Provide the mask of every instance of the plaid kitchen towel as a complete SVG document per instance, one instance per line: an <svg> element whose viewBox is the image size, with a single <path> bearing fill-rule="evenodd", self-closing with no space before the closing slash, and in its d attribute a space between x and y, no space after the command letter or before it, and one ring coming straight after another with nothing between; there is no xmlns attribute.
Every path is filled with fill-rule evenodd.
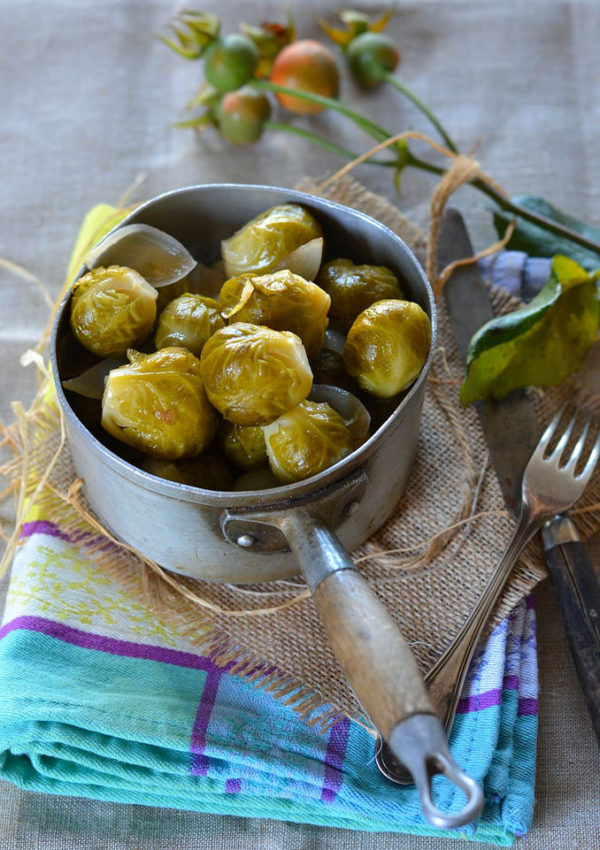
<svg viewBox="0 0 600 850"><path fill-rule="evenodd" d="M530 600L525 600L489 636L472 661L449 744L458 763L485 788L486 805L479 822L449 834L435 830L424 821L415 789L393 785L379 774L374 764L373 737L358 724L342 718L325 733L298 718L290 707L199 653L192 643L145 605L141 579L138 594L124 591L96 562L97 541L74 540L34 504L22 529L22 540L14 558L0 638L0 777L27 789L49 793L241 816L270 818L363 830L445 835L507 845L528 829L533 815L537 719L537 676L535 614ZM439 776L434 781L436 803L441 809L456 810L462 806L461 793ZM86 223L96 242L111 210L97 207ZM503 284L513 292L523 277L523 263L506 264ZM81 250L88 242L85 229L78 242ZM78 270L74 260L69 277Z"/></svg>
<svg viewBox="0 0 600 850"><path fill-rule="evenodd" d="M22 544L15 556L0 641L0 776L26 789L107 800L367 830L441 835L423 820L415 789L393 785L378 773L373 760L373 739L361 726L343 718L326 733L316 731L268 693L214 665L140 600L133 599L102 572L82 541L72 542L59 526L39 518L24 525ZM507 845L529 828L533 809L537 715L537 682L535 616L531 601L525 600L495 629L473 660L450 741L457 762L485 788L486 806L479 823L448 834ZM461 807L455 788L441 778L435 780L436 803L448 811Z"/></svg>

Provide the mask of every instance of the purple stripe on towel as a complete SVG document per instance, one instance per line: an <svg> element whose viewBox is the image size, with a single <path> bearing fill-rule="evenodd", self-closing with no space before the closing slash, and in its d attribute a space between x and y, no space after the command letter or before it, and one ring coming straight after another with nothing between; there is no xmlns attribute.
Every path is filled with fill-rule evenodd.
<svg viewBox="0 0 600 850"><path fill-rule="evenodd" d="M519 716L537 716L538 712L538 702L536 698L519 698L518 713Z"/></svg>
<svg viewBox="0 0 600 850"><path fill-rule="evenodd" d="M242 779L227 779L225 785L225 793L236 794L241 792L242 783Z"/></svg>
<svg viewBox="0 0 600 850"><path fill-rule="evenodd" d="M71 538L54 523L43 520L23 523L20 534L22 538L26 538L36 534L43 534L61 539L70 542Z"/></svg>
<svg viewBox="0 0 600 850"><path fill-rule="evenodd" d="M20 539L25 539L36 534L42 534L74 544L82 543L82 545L89 546L93 545L105 551L118 547L118 544L107 538L101 535L94 535L89 532L81 530L70 534L62 530L60 526L55 523L44 520L23 523L20 532Z"/></svg>
<svg viewBox="0 0 600 850"><path fill-rule="evenodd" d="M45 618L30 616L21 616L4 625L0 630L0 639L15 630L22 629L44 634L82 648L100 651L119 656L150 660L203 671L207 673L201 700L197 710L191 736L191 773L197 775L206 775L208 768L208 759L203 755L210 716L214 705L222 670L206 657L167 648L121 640L83 631Z"/></svg>
<svg viewBox="0 0 600 850"><path fill-rule="evenodd" d="M485 692L460 699L457 706L457 713L462 714L483 710L492 707L501 705L502 697L503 690L518 690L518 687L507 685L506 681L515 678L518 682L518 677L506 676L503 689L493 689ZM518 705L518 715L538 715L538 703L536 698L519 698Z"/></svg>
<svg viewBox="0 0 600 850"><path fill-rule="evenodd" d="M208 676L205 682L201 700L196 713L191 738L191 761L190 772L194 775L207 776L209 768L209 760L204 754L207 733L212 711L214 707L221 675L219 671Z"/></svg>
<svg viewBox="0 0 600 850"><path fill-rule="evenodd" d="M332 726L324 763L323 785L321 795L321 802L332 803L342 785L342 775L341 770L346 752L350 727L350 718L344 717Z"/></svg>
<svg viewBox="0 0 600 850"><path fill-rule="evenodd" d="M152 660L216 674L223 672L211 660L203 656L167 648L117 639L80 630L55 621L40 617L24 615L17 618L4 625L0 630L0 638L15 630L22 629L37 632L83 648L96 650L119 656Z"/></svg>
<svg viewBox="0 0 600 850"><path fill-rule="evenodd" d="M502 698L502 689L494 689L459 699L457 707L457 713L463 714L486 709L495 706L500 705Z"/></svg>

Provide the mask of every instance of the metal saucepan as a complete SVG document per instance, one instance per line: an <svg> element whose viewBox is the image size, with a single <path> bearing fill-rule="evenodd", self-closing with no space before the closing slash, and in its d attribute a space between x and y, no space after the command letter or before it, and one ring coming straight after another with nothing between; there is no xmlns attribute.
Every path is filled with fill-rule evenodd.
<svg viewBox="0 0 600 850"><path fill-rule="evenodd" d="M83 479L87 500L100 519L115 535L169 570L204 580L251 583L288 577L301 571L310 588L336 657L361 703L397 758L409 768L419 789L424 815L434 825L451 829L471 821L479 814L483 803L481 788L458 768L448 750L445 737L409 647L387 611L346 554L367 539L391 514L405 490L416 451L423 398L431 354L420 376L371 437L349 456L311 479L266 490L233 492L206 490L169 481L147 474L110 450L100 428L92 433L75 413L76 402L66 397L57 379L57 395L64 414L69 446L78 475ZM305 205L319 220L324 230L327 257L349 256L355 262L387 265L402 278L413 299L429 314L435 341L436 313L432 291L419 263L402 240L379 222L359 212L324 199L282 188L224 184L185 188L159 196L136 209L123 223L144 223L165 230L181 241L198 261L210 263L219 257L220 242L257 214L278 203L295 202ZM69 328L69 294L58 311L52 339L53 370L59 379L73 375L76 350ZM459 813L443 813L434 806L431 795L431 776L442 772L467 793L467 803Z"/></svg>

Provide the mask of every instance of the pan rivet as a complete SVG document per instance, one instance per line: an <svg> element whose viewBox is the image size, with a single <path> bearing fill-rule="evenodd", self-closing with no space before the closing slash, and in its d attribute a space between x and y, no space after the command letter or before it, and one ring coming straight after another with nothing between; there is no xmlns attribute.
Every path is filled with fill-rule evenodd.
<svg viewBox="0 0 600 850"><path fill-rule="evenodd" d="M252 535L248 534L242 534L236 541L238 545L244 548L248 548L252 547L255 543L255 539Z"/></svg>
<svg viewBox="0 0 600 850"><path fill-rule="evenodd" d="M360 502L356 500L353 500L346 505L344 512L347 516L351 516L355 514L359 510L360 506Z"/></svg>

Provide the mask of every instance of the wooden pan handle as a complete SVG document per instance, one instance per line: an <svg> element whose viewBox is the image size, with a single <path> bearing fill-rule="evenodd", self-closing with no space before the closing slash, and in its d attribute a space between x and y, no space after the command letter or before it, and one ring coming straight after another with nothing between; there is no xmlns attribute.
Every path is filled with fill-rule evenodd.
<svg viewBox="0 0 600 850"><path fill-rule="evenodd" d="M388 741L397 724L414 714L435 712L408 644L386 609L356 568L340 570L324 578L314 591L314 600L336 658L361 703L384 738Z"/></svg>
<svg viewBox="0 0 600 850"><path fill-rule="evenodd" d="M334 534L301 511L288 512L279 525L298 560L304 575L313 593L315 604L327 633L333 652L360 702L383 737L389 739L395 727L404 719L418 713L436 713L434 709L409 646L385 607L358 571L340 542Z"/></svg>
<svg viewBox="0 0 600 850"><path fill-rule="evenodd" d="M301 508L270 515L267 520L280 529L296 557L310 588L334 653L356 695L397 760L408 769L416 784L424 817L434 826L446 829L455 829L473 821L482 811L484 799L481 787L462 771L449 752L443 728L431 702L409 646L384 606L358 571L336 536ZM467 796L460 811L439 811L432 800L431 780L434 773L442 773Z"/></svg>

